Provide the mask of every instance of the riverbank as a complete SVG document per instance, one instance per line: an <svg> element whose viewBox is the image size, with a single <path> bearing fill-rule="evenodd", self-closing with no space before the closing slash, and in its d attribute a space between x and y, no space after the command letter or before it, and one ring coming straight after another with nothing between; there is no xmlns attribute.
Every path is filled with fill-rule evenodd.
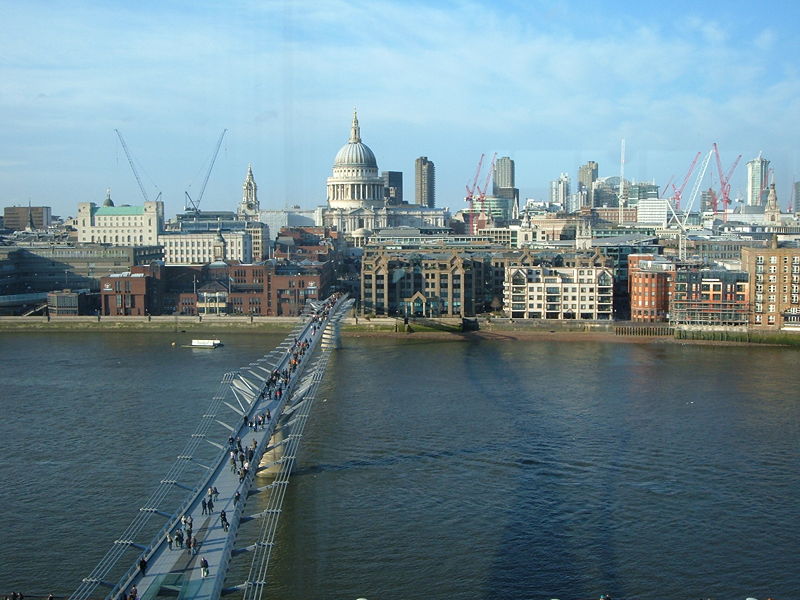
<svg viewBox="0 0 800 600"><path fill-rule="evenodd" d="M583 341L648 344L689 344L722 345L763 344L800 347L800 333L695 328L674 331L665 324L638 324L619 322L545 321L525 321L505 319L484 319L473 321L478 329L462 332L462 319L416 319L405 325L403 319L350 317L342 321L341 332L342 337L389 337L401 339L467 341L495 340L501 341L549 339L567 342ZM218 336L225 333L285 333L291 331L299 321L298 317L189 316L114 317L75 316L71 317L0 317L0 333L26 331L55 332L168 332Z"/></svg>

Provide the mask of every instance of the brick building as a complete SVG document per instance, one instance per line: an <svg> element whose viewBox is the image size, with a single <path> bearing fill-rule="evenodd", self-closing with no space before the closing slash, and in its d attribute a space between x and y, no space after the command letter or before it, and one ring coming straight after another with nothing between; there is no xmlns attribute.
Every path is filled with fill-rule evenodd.
<svg viewBox="0 0 800 600"><path fill-rule="evenodd" d="M631 320L638 322L663 322L668 320L671 282L676 268L676 263L658 255L648 254L630 254L628 258L628 290L630 301Z"/></svg>
<svg viewBox="0 0 800 600"><path fill-rule="evenodd" d="M742 248L742 267L750 277L749 299L752 305L752 315L751 324L756 327L775 330L800 327L800 247L779 247L774 237L769 248Z"/></svg>

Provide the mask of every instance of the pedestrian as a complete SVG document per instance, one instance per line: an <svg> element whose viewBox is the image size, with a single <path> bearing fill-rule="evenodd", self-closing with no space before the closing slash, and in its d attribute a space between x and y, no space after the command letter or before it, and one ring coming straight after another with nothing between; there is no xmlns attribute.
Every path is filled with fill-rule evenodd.
<svg viewBox="0 0 800 600"><path fill-rule="evenodd" d="M225 532L226 531L227 532L229 528L229 524L227 518L226 511L223 509L220 514L220 521Z"/></svg>
<svg viewBox="0 0 800 600"><path fill-rule="evenodd" d="M205 515L208 513L208 509L207 502L205 498L203 498L202 501L202 514Z"/></svg>
<svg viewBox="0 0 800 600"><path fill-rule="evenodd" d="M169 550L173 550L173 539L170 533L168 531L166 534L166 539L168 546Z"/></svg>
<svg viewBox="0 0 800 600"><path fill-rule="evenodd" d="M130 590L129 595L130 600L137 600L138 596L138 591L137 586L133 585Z"/></svg>
<svg viewBox="0 0 800 600"><path fill-rule="evenodd" d="M176 529L174 536L176 544L177 544L178 548L183 548L183 534L182 532L179 528L177 531Z"/></svg>
<svg viewBox="0 0 800 600"><path fill-rule="evenodd" d="M144 575L146 571L147 567L147 562L146 560L143 556L139 561L138 565L141 575Z"/></svg>
<svg viewBox="0 0 800 600"><path fill-rule="evenodd" d="M192 540L193 542L191 535L187 535L186 539L186 543L185 546L187 550L187 553L192 554Z"/></svg>
<svg viewBox="0 0 800 600"><path fill-rule="evenodd" d="M215 485L212 490L213 492L213 494L214 500L218 500L219 494L219 492Z"/></svg>
<svg viewBox="0 0 800 600"><path fill-rule="evenodd" d="M207 561L205 557L203 557L200 562L201 570L201 574L203 578L207 577L209 574L209 566Z"/></svg>
<svg viewBox="0 0 800 600"><path fill-rule="evenodd" d="M234 505L236 505L240 499L240 492L238 491L237 490L234 496Z"/></svg>
<svg viewBox="0 0 800 600"><path fill-rule="evenodd" d="M192 554L196 555L198 551L198 545L199 547L198 541L196 536L192 540Z"/></svg>
<svg viewBox="0 0 800 600"><path fill-rule="evenodd" d="M213 513L213 509L214 505L212 500L210 497L208 501L207 500L208 513L209 515Z"/></svg>

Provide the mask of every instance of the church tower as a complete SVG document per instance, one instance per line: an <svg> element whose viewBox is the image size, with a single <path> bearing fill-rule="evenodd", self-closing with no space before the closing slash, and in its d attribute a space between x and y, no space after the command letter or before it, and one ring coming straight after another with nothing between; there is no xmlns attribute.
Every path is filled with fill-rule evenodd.
<svg viewBox="0 0 800 600"><path fill-rule="evenodd" d="M248 165L248 171L243 186L243 196L237 211L237 218L241 220L251 220L258 217L260 208L257 196L257 186L253 174L251 165Z"/></svg>

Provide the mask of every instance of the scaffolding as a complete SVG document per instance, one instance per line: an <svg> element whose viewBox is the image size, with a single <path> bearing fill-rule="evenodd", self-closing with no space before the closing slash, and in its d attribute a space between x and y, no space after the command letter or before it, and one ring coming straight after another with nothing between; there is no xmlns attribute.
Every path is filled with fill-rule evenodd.
<svg viewBox="0 0 800 600"><path fill-rule="evenodd" d="M749 303L735 300L714 300L687 298L673 298L670 314L670 322L673 326L682 325L729 326L740 326L749 324L750 308Z"/></svg>

